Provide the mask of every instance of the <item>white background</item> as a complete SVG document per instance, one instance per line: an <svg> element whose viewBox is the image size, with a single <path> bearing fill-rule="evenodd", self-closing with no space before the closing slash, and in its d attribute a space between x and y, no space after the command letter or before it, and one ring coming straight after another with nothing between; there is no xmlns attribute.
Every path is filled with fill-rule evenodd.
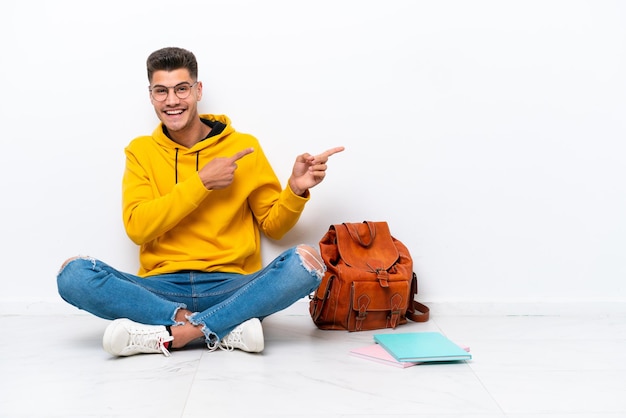
<svg viewBox="0 0 626 418"><path fill-rule="evenodd" d="M296 154L345 145L346 151L332 157L326 181L316 187L298 226L279 242L265 241L265 261L297 242L317 243L331 223L388 220L393 234L411 249L420 283L420 299L434 304L533 304L545 302L581 302L581 312L593 305L623 307L626 300L626 164L626 4L619 1L285 1L36 1L3 2L0 41L2 185L0 306L4 312L32 310L41 305L65 306L56 292L56 273L63 260L77 254L93 255L125 271L137 272L137 249L124 234L121 218L120 187L124 161L123 149L133 137L150 133L158 122L148 98L145 61L150 52L165 46L181 46L196 53L205 94L199 110L230 116L236 129L257 135L282 182L286 181Z"/></svg>

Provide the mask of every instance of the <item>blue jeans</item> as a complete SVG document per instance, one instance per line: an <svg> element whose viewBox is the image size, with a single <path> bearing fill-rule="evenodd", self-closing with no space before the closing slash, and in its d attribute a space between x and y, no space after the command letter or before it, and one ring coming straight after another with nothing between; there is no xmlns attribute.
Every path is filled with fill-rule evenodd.
<svg viewBox="0 0 626 418"><path fill-rule="evenodd" d="M104 319L128 318L143 324L172 326L182 324L174 321L178 309L187 309L194 313L187 318L193 325L200 325L208 343L213 343L218 341L240 324L251 318L262 319L289 306L312 292L318 287L325 269L323 265L320 270L310 268L302 262L296 246L283 253L260 271L249 275L217 272L185 271L142 278L138 276L121 272L101 261L90 257L78 257L65 264L59 272L57 278L58 291L61 297L70 304Z"/></svg>

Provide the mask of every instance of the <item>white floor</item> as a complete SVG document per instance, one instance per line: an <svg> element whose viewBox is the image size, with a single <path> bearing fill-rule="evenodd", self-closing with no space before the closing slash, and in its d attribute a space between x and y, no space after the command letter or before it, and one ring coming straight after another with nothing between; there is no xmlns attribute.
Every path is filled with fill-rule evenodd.
<svg viewBox="0 0 626 418"><path fill-rule="evenodd" d="M626 315L563 316L458 316L433 314L428 323L402 325L395 332L439 330L456 342L470 347L474 359L467 363L423 365L402 369L350 356L348 350L372 343L372 332L319 331L311 322L305 303L296 303L293 307L264 320L266 348L262 354L250 354L239 351L210 353L201 345L173 352L171 358L160 355L141 355L125 358L112 358L101 349L101 336L108 322L86 314L64 315L0 316L3 337L0 341L0 417L185 417L395 417L539 417L562 418L599 417L626 417Z"/></svg>

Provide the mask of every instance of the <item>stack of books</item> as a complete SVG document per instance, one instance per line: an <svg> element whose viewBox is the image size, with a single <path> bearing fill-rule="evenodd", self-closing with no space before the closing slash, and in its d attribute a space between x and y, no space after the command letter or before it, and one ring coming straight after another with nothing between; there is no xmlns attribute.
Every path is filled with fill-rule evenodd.
<svg viewBox="0 0 626 418"><path fill-rule="evenodd" d="M367 346L357 348L350 351L351 355L398 367L404 368L427 362L454 362L471 360L472 356L469 352L469 347L462 347L456 344L439 332L412 332L408 333L397 333L377 334L373 336L375 343Z"/></svg>

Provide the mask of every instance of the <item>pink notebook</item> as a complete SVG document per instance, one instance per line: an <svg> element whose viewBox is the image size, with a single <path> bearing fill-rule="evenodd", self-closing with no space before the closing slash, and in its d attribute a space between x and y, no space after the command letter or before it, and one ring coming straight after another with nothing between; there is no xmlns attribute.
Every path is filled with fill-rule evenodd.
<svg viewBox="0 0 626 418"><path fill-rule="evenodd" d="M379 363L393 366L401 368L407 368L421 363L415 362L398 361L385 349L379 344L375 343L370 345L357 348L349 351L350 355L374 361ZM461 346L466 352L471 352L468 346Z"/></svg>
<svg viewBox="0 0 626 418"><path fill-rule="evenodd" d="M358 357L397 367L404 368L410 367L419 364L414 362L402 362L398 361L381 346L378 344L374 344L366 346L357 348L350 351L349 354Z"/></svg>

